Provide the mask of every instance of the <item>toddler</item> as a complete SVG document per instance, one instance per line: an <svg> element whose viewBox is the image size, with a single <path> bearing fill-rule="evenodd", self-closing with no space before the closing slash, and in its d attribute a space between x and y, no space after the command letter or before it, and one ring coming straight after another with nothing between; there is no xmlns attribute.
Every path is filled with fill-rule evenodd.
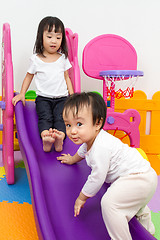
<svg viewBox="0 0 160 240"><path fill-rule="evenodd" d="M128 145L123 143L117 138L108 133L102 129L106 119L106 105L103 99L99 94L88 92L89 93L74 94L70 96L65 104L63 112L63 117L66 127L66 132L69 138L76 144L82 144L74 156L67 154L63 154L57 158L61 163L70 164L74 164L80 161L84 158L86 159L87 165L91 167L91 172L78 197L75 202L74 209L74 216L80 215L80 211L88 198L95 196L105 182L111 184L101 199L101 206L103 219L109 234L112 240L131 240L132 238L129 229L128 222L135 216L148 231L154 235L155 229L151 219L151 215L150 210L147 205L156 190L157 182L157 176L155 172L151 167L149 162L143 158L137 149L129 147Z"/></svg>

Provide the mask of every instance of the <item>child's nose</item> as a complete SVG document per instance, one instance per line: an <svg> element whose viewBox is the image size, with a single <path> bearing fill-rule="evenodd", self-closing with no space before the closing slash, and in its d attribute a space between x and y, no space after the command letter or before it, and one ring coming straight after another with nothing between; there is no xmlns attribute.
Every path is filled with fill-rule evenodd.
<svg viewBox="0 0 160 240"><path fill-rule="evenodd" d="M53 44L54 43L56 42L56 38L54 36L52 39Z"/></svg>
<svg viewBox="0 0 160 240"><path fill-rule="evenodd" d="M78 131L77 130L76 127L72 127L71 129L71 133L74 134Z"/></svg>

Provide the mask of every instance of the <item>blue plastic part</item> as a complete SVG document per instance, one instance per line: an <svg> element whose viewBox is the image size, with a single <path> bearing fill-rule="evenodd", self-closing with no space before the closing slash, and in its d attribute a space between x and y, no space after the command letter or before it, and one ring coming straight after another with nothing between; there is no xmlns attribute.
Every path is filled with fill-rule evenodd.
<svg viewBox="0 0 160 240"><path fill-rule="evenodd" d="M17 167L19 168L15 168L15 174L16 184L10 185L9 186L6 182L6 175L5 177L1 179L0 184L1 193L0 196L0 202L7 201L8 203L19 202L17 203L22 204L25 202L31 204L31 198L29 186L28 180L25 167L23 168Z"/></svg>
<svg viewBox="0 0 160 240"><path fill-rule="evenodd" d="M143 71L135 70L108 70L106 71L101 71L99 75L103 77L105 76L114 77L124 77L122 76L127 77L132 77L130 76L134 77L138 76L142 76L144 75Z"/></svg>
<svg viewBox="0 0 160 240"><path fill-rule="evenodd" d="M109 101L107 101L107 107L110 107L111 106L111 102Z"/></svg>
<svg viewBox="0 0 160 240"><path fill-rule="evenodd" d="M0 124L0 131L3 131L3 124Z"/></svg>
<svg viewBox="0 0 160 240"><path fill-rule="evenodd" d="M108 116L110 117L107 117L107 123L111 125L114 124L115 120L112 116Z"/></svg>
<svg viewBox="0 0 160 240"><path fill-rule="evenodd" d="M4 101L0 101L0 108L3 110L5 110L6 105Z"/></svg>

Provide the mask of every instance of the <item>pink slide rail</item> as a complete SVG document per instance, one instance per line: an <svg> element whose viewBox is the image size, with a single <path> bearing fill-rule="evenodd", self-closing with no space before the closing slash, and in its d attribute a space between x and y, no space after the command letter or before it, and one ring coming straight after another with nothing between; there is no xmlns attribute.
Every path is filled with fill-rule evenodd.
<svg viewBox="0 0 160 240"><path fill-rule="evenodd" d="M3 131L2 143L3 143L1 147L2 151L2 155L3 163L5 170L8 185L9 184L13 184L14 182L14 159L13 138L13 119L14 111L12 103L13 93L13 67L12 63L11 46L10 27L8 23L4 23L3 26L2 48L2 101L0 102L0 106L2 110L2 121L1 128L0 130Z"/></svg>

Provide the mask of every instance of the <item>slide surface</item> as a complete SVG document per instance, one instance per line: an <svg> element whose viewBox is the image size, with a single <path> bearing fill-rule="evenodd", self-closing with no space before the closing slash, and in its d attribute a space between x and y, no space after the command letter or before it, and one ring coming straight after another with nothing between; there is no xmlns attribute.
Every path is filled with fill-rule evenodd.
<svg viewBox="0 0 160 240"><path fill-rule="evenodd" d="M90 168L86 165L85 160L77 164L70 166L62 164L55 158L61 154L53 151L49 153L45 153L42 148L42 142L39 136L36 111L35 110L35 102L26 102L26 106L23 107L22 102L18 102L15 108L16 120L20 147L27 171L29 181L35 220L39 238L39 239L48 240L83 240L81 239L90 240L103 240L110 239L102 219L100 207L100 199L107 188L107 184L104 185L95 197L88 199L79 216L75 218L73 210L75 200L77 197L82 187L85 182L90 171ZM156 239L144 229L134 217L130 222L130 229L133 240L151 240ZM63 153L69 153L72 155L77 151L78 146L74 145L68 138L65 139Z"/></svg>

